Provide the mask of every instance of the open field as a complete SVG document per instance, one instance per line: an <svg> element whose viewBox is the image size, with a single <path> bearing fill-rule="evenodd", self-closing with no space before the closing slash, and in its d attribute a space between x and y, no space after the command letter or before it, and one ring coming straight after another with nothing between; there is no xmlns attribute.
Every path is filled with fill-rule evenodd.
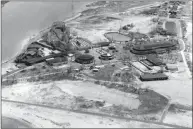
<svg viewBox="0 0 193 129"><path fill-rule="evenodd" d="M21 121L23 121L27 123L33 127L46 128L52 127L61 128L83 128L87 127L89 128L93 127L100 128L129 128L133 127L134 129L135 127L142 128L169 128L170 126L168 125L151 123L147 123L138 121L127 120L102 116L96 116L92 114L86 114L75 112L70 112L66 110L57 109L51 108L40 107L31 105L18 104L3 102L2 107L3 115L6 116L10 116ZM9 127L13 128L13 126L9 125Z"/></svg>

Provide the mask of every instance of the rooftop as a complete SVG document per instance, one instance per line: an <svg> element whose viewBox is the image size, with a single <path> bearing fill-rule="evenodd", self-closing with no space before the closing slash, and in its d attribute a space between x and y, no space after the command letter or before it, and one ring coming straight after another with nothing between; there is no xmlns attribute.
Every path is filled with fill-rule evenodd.
<svg viewBox="0 0 193 129"><path fill-rule="evenodd" d="M48 60L46 60L47 62L53 64L54 63L58 63L67 61L67 58L65 57L58 57Z"/></svg>
<svg viewBox="0 0 193 129"><path fill-rule="evenodd" d="M148 55L146 58L147 60L155 65L159 66L160 65L165 65L165 63L164 63L154 55Z"/></svg>
<svg viewBox="0 0 193 129"><path fill-rule="evenodd" d="M86 60L93 60L95 58L91 55L87 54L82 54L84 55L80 55L75 59Z"/></svg>
<svg viewBox="0 0 193 129"><path fill-rule="evenodd" d="M164 78L168 78L168 76L162 73L157 73L149 74L151 73L146 73L140 76L142 79L155 79Z"/></svg>
<svg viewBox="0 0 193 129"><path fill-rule="evenodd" d="M135 44L134 49L139 50L146 50L159 48L163 48L175 46L175 44L171 42L167 41L165 41L156 43L146 44L136 45Z"/></svg>

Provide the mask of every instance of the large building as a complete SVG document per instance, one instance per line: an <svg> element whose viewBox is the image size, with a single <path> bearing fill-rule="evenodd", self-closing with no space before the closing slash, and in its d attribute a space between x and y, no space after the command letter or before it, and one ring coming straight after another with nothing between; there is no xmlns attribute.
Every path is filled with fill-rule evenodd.
<svg viewBox="0 0 193 129"><path fill-rule="evenodd" d="M152 64L154 65L152 66L157 66L166 65L163 61L159 59L154 55L148 55L146 58L146 60L150 62Z"/></svg>
<svg viewBox="0 0 193 129"><path fill-rule="evenodd" d="M94 57L90 55L86 54L82 54L84 55L78 55L80 56L76 57L75 62L82 64L88 64L93 63L94 59Z"/></svg>
<svg viewBox="0 0 193 129"><path fill-rule="evenodd" d="M177 48L177 44L175 43L168 42L164 41L164 43L160 43L146 44L136 45L131 48L130 52L137 55L141 55L152 54L162 54L168 52L170 52L172 50L176 50Z"/></svg>
<svg viewBox="0 0 193 129"><path fill-rule="evenodd" d="M65 64L69 63L68 62L67 57L58 57L54 58L46 59L46 63L51 66L57 66Z"/></svg>

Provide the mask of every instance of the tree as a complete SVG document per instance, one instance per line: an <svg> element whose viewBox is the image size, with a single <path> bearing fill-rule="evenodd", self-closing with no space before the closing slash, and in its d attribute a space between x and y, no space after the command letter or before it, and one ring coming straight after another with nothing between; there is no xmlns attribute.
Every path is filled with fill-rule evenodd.
<svg viewBox="0 0 193 129"><path fill-rule="evenodd" d="M86 48L85 53L89 53L89 49L87 49Z"/></svg>
<svg viewBox="0 0 193 129"><path fill-rule="evenodd" d="M72 67L71 66L67 69L67 73L68 75L72 73Z"/></svg>

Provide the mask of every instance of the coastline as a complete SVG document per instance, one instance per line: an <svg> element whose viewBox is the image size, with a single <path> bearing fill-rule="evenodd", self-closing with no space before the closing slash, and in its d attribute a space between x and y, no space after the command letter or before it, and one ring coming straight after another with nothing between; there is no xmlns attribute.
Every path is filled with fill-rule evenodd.
<svg viewBox="0 0 193 129"><path fill-rule="evenodd" d="M26 38L23 40L27 40L27 43L23 44L22 45L21 50L16 53L12 58L11 56L11 59L6 60L1 63L1 68L4 64L5 65L8 63L13 63L12 61L20 54L24 52L29 44L30 44L34 41L39 40L37 39L41 38L41 35L46 32L51 28L51 25L47 27L43 29L42 29L37 33L33 35L28 35L30 36ZM76 14L72 17L68 18L64 20L61 21L68 23L66 22L70 22L72 21L80 16L82 11L87 7L85 6L91 2L89 2L84 4L83 4L81 8L80 6L80 8L76 10Z"/></svg>
<svg viewBox="0 0 193 129"><path fill-rule="evenodd" d="M30 36L26 38L23 40L27 42L25 44L21 44L21 49L15 53L15 55L9 59L2 62L1 63L1 75L5 74L8 69L14 69L16 68L15 65L14 61L16 57L20 54L24 52L29 45L30 44L34 41L35 41L41 38L41 35L46 32L51 28L51 25L47 27L43 29L42 29L37 33L33 35L28 35ZM62 21L67 23L72 21L80 16L82 11L84 11L86 7L86 5L90 3L90 2L83 4L80 8L75 11L76 12L74 16L73 17L67 18L63 20Z"/></svg>

